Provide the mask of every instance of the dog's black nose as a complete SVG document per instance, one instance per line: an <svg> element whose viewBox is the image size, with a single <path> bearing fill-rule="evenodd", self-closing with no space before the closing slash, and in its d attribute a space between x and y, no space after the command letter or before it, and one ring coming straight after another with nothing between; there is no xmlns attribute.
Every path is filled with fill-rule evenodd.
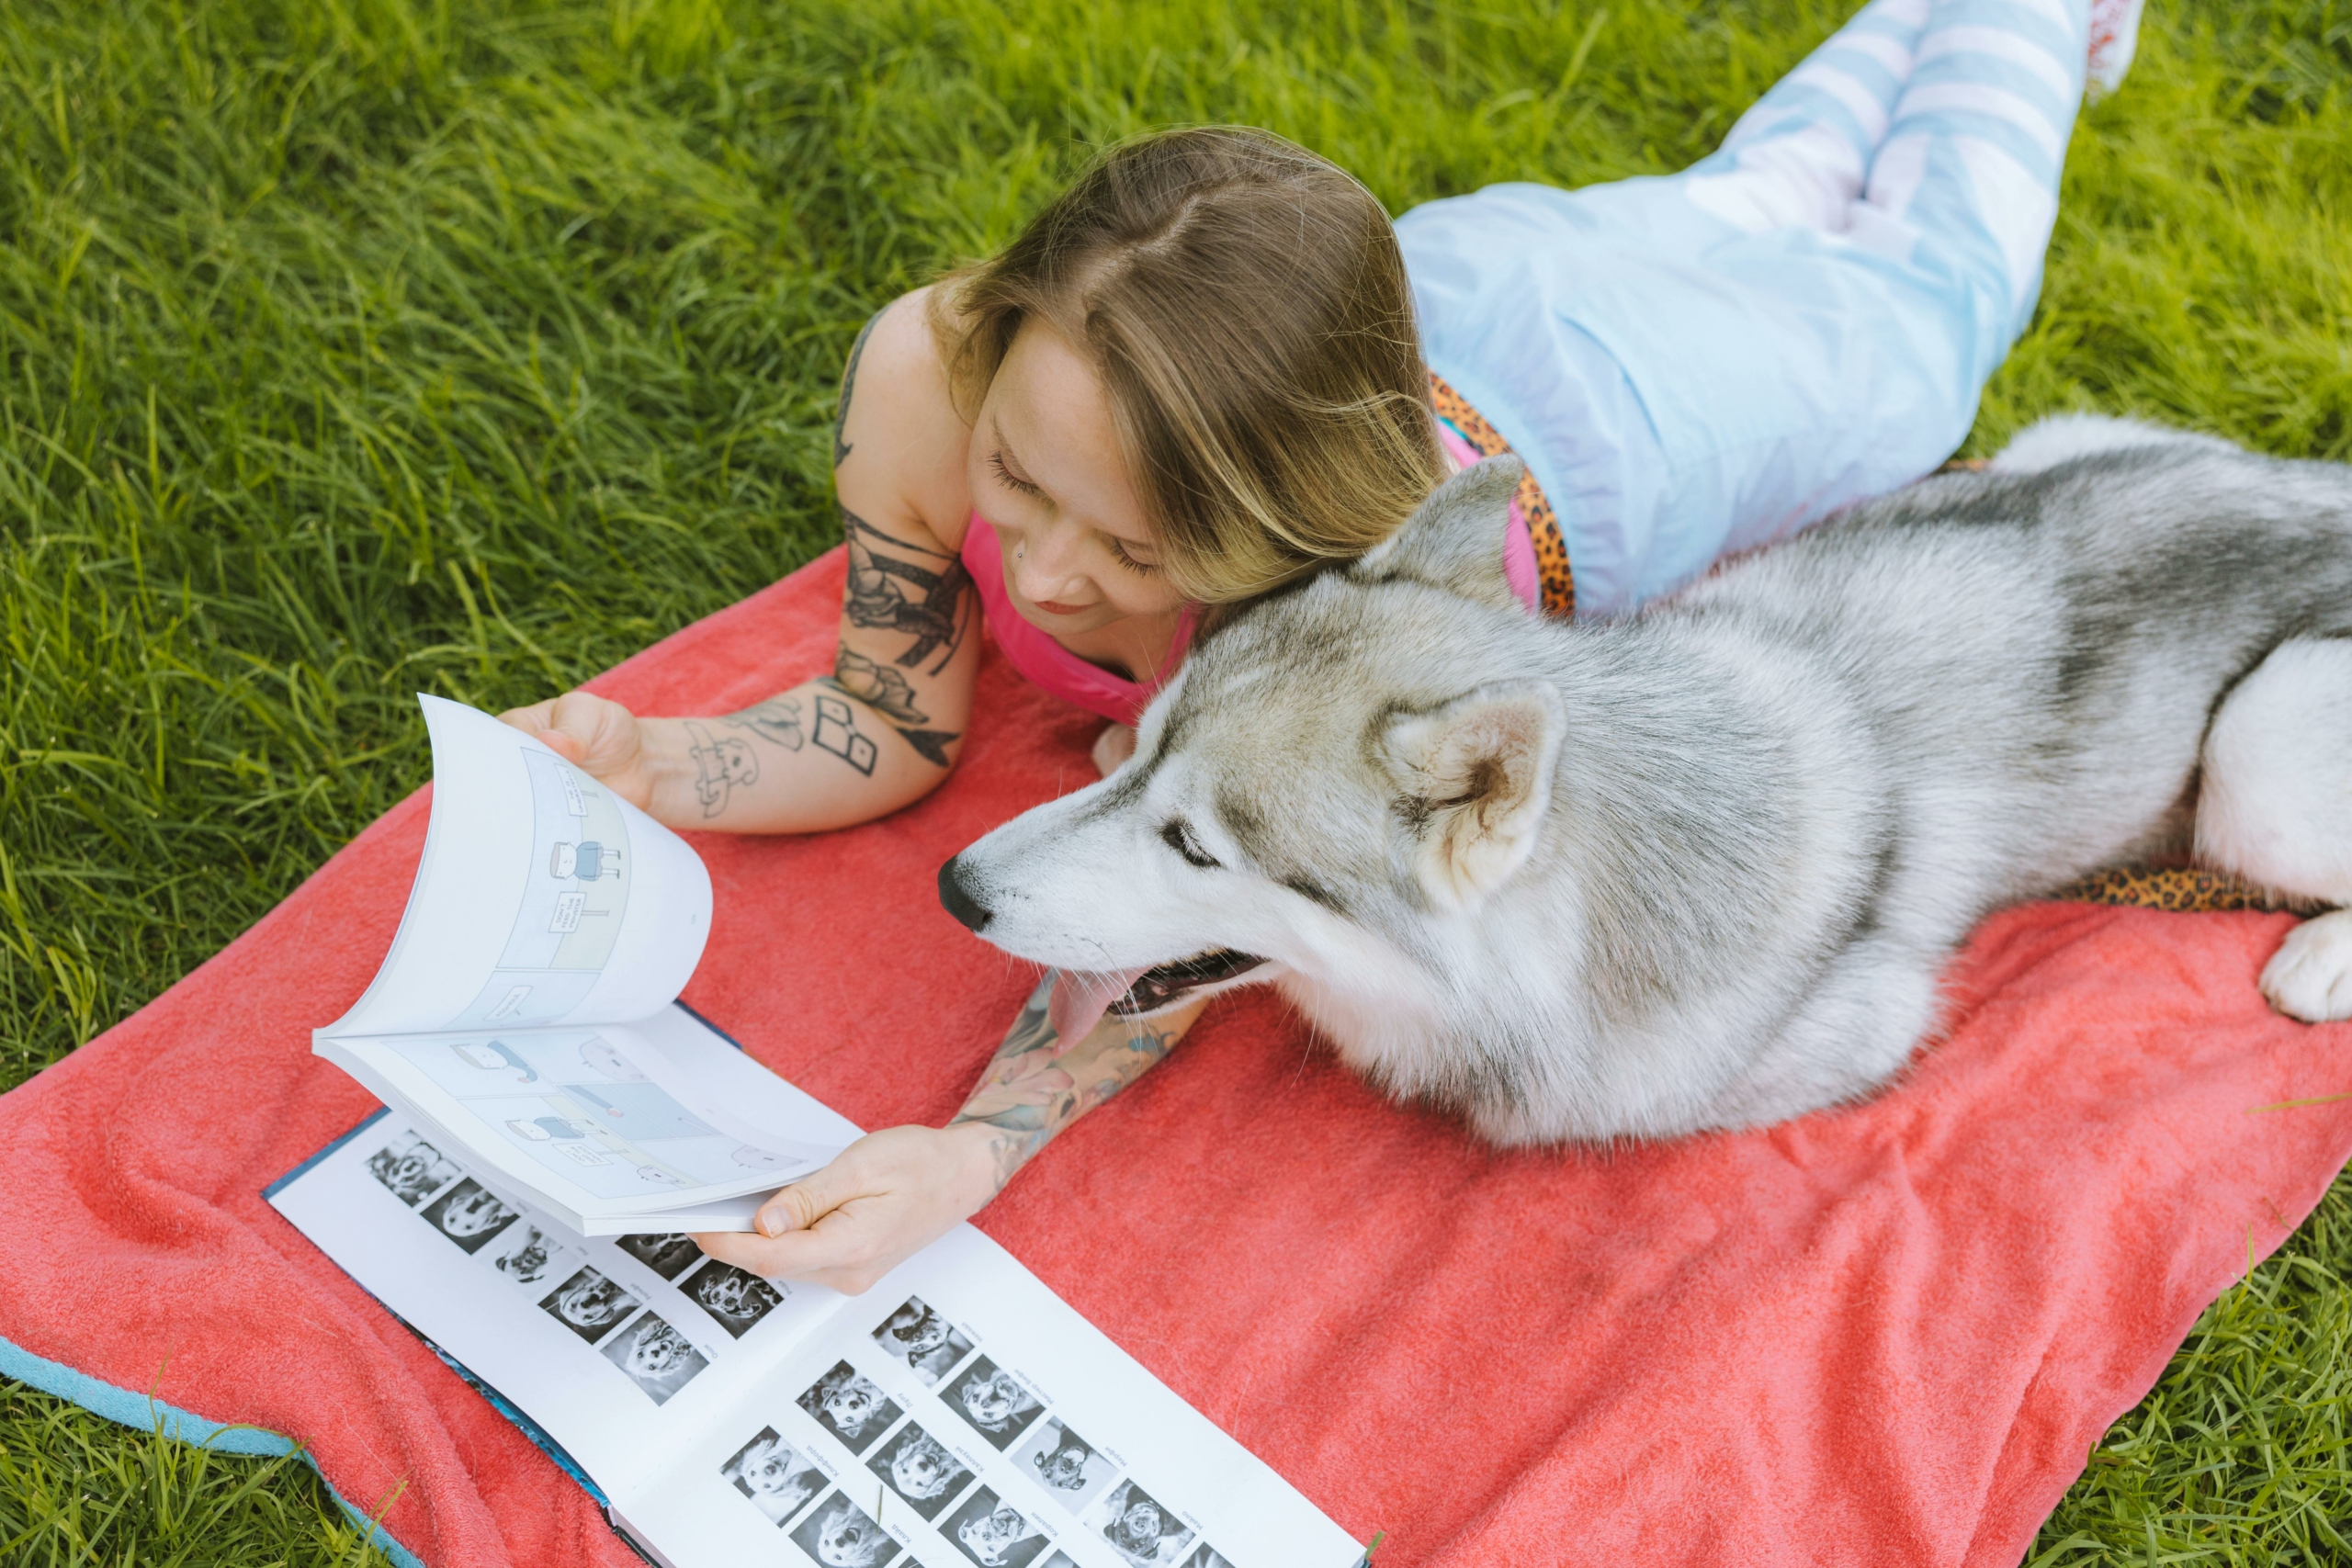
<svg viewBox="0 0 2352 1568"><path fill-rule="evenodd" d="M976 899L968 888L957 857L944 863L938 876L939 896L944 908L969 930L977 933L982 931L991 919L991 912Z"/></svg>

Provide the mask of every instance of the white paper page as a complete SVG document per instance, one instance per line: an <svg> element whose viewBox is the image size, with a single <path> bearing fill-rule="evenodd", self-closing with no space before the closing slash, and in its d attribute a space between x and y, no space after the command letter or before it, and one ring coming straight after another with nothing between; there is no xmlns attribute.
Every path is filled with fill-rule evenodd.
<svg viewBox="0 0 2352 1568"><path fill-rule="evenodd" d="M1261 1462L1150 1376L994 1244L968 1225L960 1227L860 1297L841 1299L838 1312L738 1395L718 1425L692 1433L662 1475L613 1493L614 1513L674 1568L774 1562L797 1568L1351 1568L1364 1550Z"/></svg>
<svg viewBox="0 0 2352 1568"><path fill-rule="evenodd" d="M707 1258L682 1235L587 1240L483 1184L394 1111L382 1116L271 1194L270 1202L369 1292L537 1422L612 1496L641 1486L668 1467L671 1456L732 1422L731 1402L843 1298L820 1287L767 1281Z"/></svg>
<svg viewBox="0 0 2352 1568"><path fill-rule="evenodd" d="M757 1203L718 1207L724 1199L765 1192L822 1167L855 1134L851 1124L760 1065L674 1004L638 1025L320 1039L314 1046L391 1105L447 1136L448 1152L585 1235L649 1228L649 1215L674 1215L664 1229L722 1220L745 1230Z"/></svg>
<svg viewBox="0 0 2352 1568"><path fill-rule="evenodd" d="M432 741L435 786L425 848L401 922L383 966L360 1001L323 1034L389 1034L482 1027L625 1021L644 1017L674 998L690 977L709 932L712 897L707 870L682 839L532 738L466 705L420 694Z"/></svg>

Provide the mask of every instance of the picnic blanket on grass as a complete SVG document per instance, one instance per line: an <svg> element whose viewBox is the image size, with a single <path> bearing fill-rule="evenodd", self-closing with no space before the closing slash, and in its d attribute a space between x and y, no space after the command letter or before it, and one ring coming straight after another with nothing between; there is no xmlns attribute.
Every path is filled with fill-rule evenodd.
<svg viewBox="0 0 2352 1568"><path fill-rule="evenodd" d="M2308 1213L2352 1148L2352 1102L2259 1109L2352 1089L2352 1027L2307 1028L2271 1014L2254 981L2290 919L2037 904L1989 920L1951 973L1954 1026L1891 1093L1767 1131L1603 1151L1493 1151L1443 1115L1388 1104L1348 1073L1271 994L1219 1001L1167 1064L1054 1143L977 1222L1111 1337L1362 1539L1385 1530L1379 1568L1523 1564L2015 1564L2107 1426L2148 1390L2201 1309ZM0 1100L10 1180L0 1186L0 1369L118 1415L147 1396L203 1423L248 1423L300 1440L338 1493L433 1568L633 1563L580 1488L263 1201L260 1190L371 1111L371 1099L308 1045L365 988L397 926L427 823L423 795L377 822L243 937L141 1012ZM989 649L963 762L926 802L863 829L805 839L695 838L717 885L714 934L685 999L775 1068L865 1126L945 1120L957 1108L1032 981L938 909L933 879L944 858L1013 812L1088 781L1096 719L1023 684ZM726 711L831 666L843 568L838 553L608 672L595 688L648 712Z"/></svg>

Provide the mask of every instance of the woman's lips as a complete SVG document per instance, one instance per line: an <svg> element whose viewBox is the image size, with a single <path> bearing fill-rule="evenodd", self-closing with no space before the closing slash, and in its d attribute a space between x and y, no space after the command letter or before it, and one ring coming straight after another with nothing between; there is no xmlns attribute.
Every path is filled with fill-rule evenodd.
<svg viewBox="0 0 2352 1568"><path fill-rule="evenodd" d="M1092 606L1073 604L1049 601L1031 601L1035 607L1047 613L1058 615L1069 615L1082 613Z"/></svg>

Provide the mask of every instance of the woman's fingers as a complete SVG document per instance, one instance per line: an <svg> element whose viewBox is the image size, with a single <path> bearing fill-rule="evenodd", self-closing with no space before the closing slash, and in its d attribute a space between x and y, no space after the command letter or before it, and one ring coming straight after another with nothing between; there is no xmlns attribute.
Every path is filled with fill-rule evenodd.
<svg viewBox="0 0 2352 1568"><path fill-rule="evenodd" d="M707 1254L754 1272L811 1281L856 1294L976 1210L992 1192L986 1158L974 1159L975 1140L967 1131L900 1126L867 1135L851 1145L822 1170L774 1194L759 1210L755 1233L710 1234L695 1238Z"/></svg>
<svg viewBox="0 0 2352 1568"><path fill-rule="evenodd" d="M636 718L626 706L610 700L575 690L539 703L510 710L501 715L502 720L534 736L559 755L607 784L640 807L645 806L649 786L640 773L640 738Z"/></svg>

